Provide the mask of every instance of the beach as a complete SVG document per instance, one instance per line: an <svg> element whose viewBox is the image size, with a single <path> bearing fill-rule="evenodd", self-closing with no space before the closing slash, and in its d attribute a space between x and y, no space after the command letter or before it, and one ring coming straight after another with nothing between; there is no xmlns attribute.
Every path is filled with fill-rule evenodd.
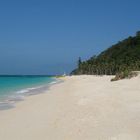
<svg viewBox="0 0 140 140"><path fill-rule="evenodd" d="M140 138L140 85L139 87L140 80L140 76L135 77L131 79L126 79L113 82L110 82L110 79L114 76L92 76L85 75L81 76L68 76L61 78L63 82L53 85L47 90L44 93L26 97L25 100L17 103L14 108L7 110L0 110L0 140L139 140Z"/></svg>

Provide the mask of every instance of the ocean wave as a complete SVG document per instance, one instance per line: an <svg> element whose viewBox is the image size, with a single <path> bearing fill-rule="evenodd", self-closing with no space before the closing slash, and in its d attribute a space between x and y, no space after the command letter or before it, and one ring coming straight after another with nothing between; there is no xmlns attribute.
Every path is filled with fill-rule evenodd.
<svg viewBox="0 0 140 140"><path fill-rule="evenodd" d="M52 81L49 83L33 87L25 88L12 92L11 95L10 95L4 98L2 102L0 102L0 110L8 109L13 108L15 103L19 101L23 101L25 98L25 96L35 95L38 94L45 93L44 91L48 90L50 86L54 85L52 84L56 84L63 81L56 79L53 79L56 81Z"/></svg>
<svg viewBox="0 0 140 140"><path fill-rule="evenodd" d="M29 92L29 89L22 89L24 90L20 90L15 93L19 94L25 93Z"/></svg>
<svg viewBox="0 0 140 140"><path fill-rule="evenodd" d="M37 86L37 87L25 88L25 89L21 89L22 90L16 91L17 94L23 94L23 93L28 93L32 91L37 89L43 88L44 86ZM45 85L46 86L46 85Z"/></svg>
<svg viewBox="0 0 140 140"><path fill-rule="evenodd" d="M58 81L54 81L54 82L49 83L50 85L58 83Z"/></svg>

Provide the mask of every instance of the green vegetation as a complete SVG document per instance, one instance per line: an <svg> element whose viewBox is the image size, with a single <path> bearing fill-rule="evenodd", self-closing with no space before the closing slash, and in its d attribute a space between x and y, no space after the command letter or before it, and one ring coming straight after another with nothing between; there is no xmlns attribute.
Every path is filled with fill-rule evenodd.
<svg viewBox="0 0 140 140"><path fill-rule="evenodd" d="M115 77L111 79L111 81L115 81L127 78L129 79L133 77L135 77L139 74L136 72L134 72L125 70L125 71L118 73L117 73Z"/></svg>
<svg viewBox="0 0 140 140"><path fill-rule="evenodd" d="M112 75L121 74L126 77L127 77L127 73L129 73L132 71L139 71L140 69L140 31L136 33L136 36L132 37L131 36L124 40L119 42L116 44L107 49L97 56L94 56L89 59L90 60L84 61L82 63L81 58L79 58L78 63L78 68L72 71L71 74L74 75L84 74L97 75Z"/></svg>

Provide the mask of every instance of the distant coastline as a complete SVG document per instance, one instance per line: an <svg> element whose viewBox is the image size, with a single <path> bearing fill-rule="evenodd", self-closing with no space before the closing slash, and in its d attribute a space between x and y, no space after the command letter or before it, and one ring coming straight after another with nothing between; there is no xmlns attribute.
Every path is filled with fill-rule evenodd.
<svg viewBox="0 0 140 140"><path fill-rule="evenodd" d="M19 75L11 75L5 74L1 74L0 77L54 77L58 75L23 75L25 74L21 75L23 74Z"/></svg>

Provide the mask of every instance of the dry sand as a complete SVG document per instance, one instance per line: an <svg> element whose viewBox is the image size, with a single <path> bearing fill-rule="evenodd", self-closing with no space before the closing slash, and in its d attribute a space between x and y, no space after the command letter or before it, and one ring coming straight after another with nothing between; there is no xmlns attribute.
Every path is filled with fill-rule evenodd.
<svg viewBox="0 0 140 140"><path fill-rule="evenodd" d="M8 110L0 111L0 140L140 140L140 76L129 80L122 80L115 82L110 82L111 77L107 76L100 77L92 76L73 76L64 78L64 82L54 85L44 94L40 94L28 97L24 101L17 103L15 108Z"/></svg>

